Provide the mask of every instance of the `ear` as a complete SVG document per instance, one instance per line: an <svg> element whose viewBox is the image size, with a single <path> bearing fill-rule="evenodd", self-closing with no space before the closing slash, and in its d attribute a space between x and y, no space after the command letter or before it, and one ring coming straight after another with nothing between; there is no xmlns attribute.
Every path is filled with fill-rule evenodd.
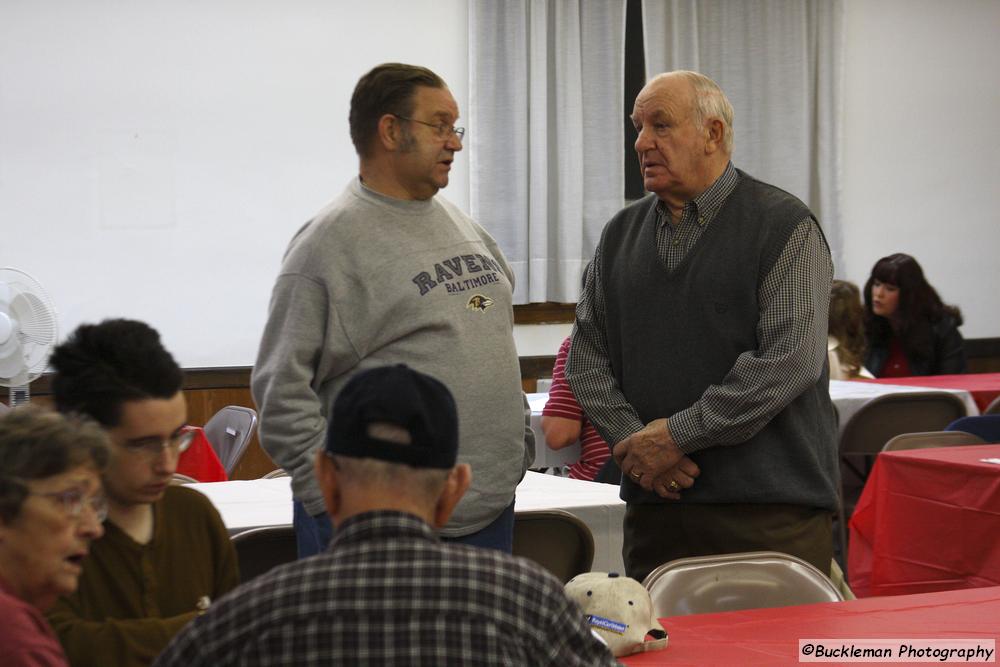
<svg viewBox="0 0 1000 667"><path fill-rule="evenodd" d="M402 128L398 118L392 114L385 114L378 120L377 131L377 137L378 141L385 151L394 152L399 148L403 140Z"/></svg>
<svg viewBox="0 0 1000 667"><path fill-rule="evenodd" d="M449 472L449 476L434 508L433 520L433 526L437 529L443 528L447 523L454 509L468 488L471 482L471 467L467 464L458 464Z"/></svg>
<svg viewBox="0 0 1000 667"><path fill-rule="evenodd" d="M705 121L705 131L706 135L705 154L711 154L724 149L725 126L721 120L717 118L711 118Z"/></svg>
<svg viewBox="0 0 1000 667"><path fill-rule="evenodd" d="M331 519L337 514L341 504L341 493L338 476L338 472L332 460L326 454L322 448L317 451L315 461L315 473L320 486L327 512Z"/></svg>

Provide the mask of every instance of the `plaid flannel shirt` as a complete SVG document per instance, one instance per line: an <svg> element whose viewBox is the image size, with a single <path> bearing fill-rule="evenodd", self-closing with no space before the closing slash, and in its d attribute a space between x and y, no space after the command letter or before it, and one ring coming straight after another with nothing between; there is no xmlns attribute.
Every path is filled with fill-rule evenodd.
<svg viewBox="0 0 1000 667"><path fill-rule="evenodd" d="M438 666L449 665L617 665L607 648L592 636L581 609L565 595L561 583L534 563L491 550L441 542L426 523L414 516L398 512L376 510L344 521L326 553L279 567L235 590L185 629L156 661L156 666L287 665L375 665Z"/></svg>

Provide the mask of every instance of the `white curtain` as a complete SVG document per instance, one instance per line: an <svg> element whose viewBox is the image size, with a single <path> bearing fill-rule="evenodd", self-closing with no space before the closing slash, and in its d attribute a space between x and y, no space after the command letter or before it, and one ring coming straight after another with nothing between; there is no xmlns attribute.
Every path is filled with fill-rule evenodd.
<svg viewBox="0 0 1000 667"><path fill-rule="evenodd" d="M472 216L497 238L516 275L515 303L578 300L581 270L592 255L604 223L624 205L623 151L624 133L623 85L625 0L469 0L470 98L468 148L470 155L470 206Z"/></svg>
<svg viewBox="0 0 1000 667"><path fill-rule="evenodd" d="M841 0L643 0L644 43L647 78L674 69L695 70L713 78L725 91L735 110L734 164L754 176L789 191L807 203L819 219L830 244L836 266L841 266L843 245L840 220L841 154L839 131L841 125L843 9Z"/></svg>

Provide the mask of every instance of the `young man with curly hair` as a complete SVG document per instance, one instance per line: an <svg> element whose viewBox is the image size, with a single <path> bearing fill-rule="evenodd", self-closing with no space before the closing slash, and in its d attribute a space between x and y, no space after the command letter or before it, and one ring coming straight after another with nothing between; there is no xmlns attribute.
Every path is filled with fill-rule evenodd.
<svg viewBox="0 0 1000 667"><path fill-rule="evenodd" d="M182 627L204 610L208 603L239 584L236 556L221 518L208 499L194 490L170 484L180 454L190 442L181 371L153 328L142 322L118 319L82 325L55 349L50 362L56 371L52 387L58 411L86 414L104 427L111 440L111 460L102 477L109 504L104 537L93 543L76 592L60 599L48 615L73 665L148 665Z"/></svg>

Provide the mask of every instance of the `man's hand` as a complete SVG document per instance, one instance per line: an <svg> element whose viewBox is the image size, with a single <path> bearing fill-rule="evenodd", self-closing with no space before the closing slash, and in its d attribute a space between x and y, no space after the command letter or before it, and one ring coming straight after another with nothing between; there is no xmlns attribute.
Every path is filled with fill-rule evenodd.
<svg viewBox="0 0 1000 667"><path fill-rule="evenodd" d="M700 472L696 464L679 449L670 432L667 419L663 418L650 422L641 430L615 445L613 455L620 468L632 481L648 491L653 491L666 498L675 500L680 498L680 490L691 487Z"/></svg>

